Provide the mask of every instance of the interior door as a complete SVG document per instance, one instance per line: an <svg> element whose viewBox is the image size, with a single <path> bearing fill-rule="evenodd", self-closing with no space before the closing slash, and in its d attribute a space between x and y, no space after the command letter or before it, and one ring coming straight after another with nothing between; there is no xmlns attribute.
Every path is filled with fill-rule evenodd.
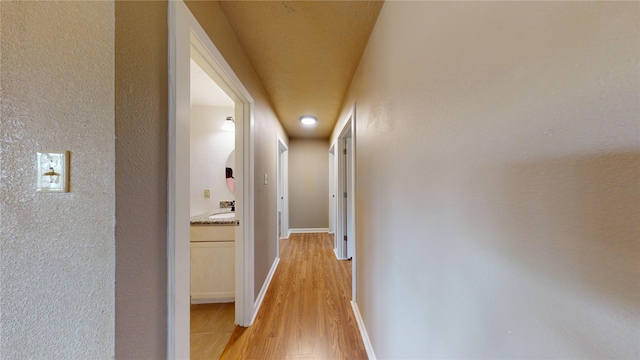
<svg viewBox="0 0 640 360"><path fill-rule="evenodd" d="M349 222L348 207L348 196L349 198L348 189L349 189L348 184L348 174L349 170L348 163L349 156L348 155L348 140L343 138L343 148L344 150L342 155L344 158L341 163L342 167L342 173L343 175L341 179L342 183L342 189L344 189L342 196L342 206L343 210L342 213L343 217L342 226L342 232L343 236L342 243L342 253L346 259L348 258L347 251Z"/></svg>
<svg viewBox="0 0 640 360"><path fill-rule="evenodd" d="M346 204L345 211L346 215L345 228L345 233L347 237L345 253L346 258L350 259L353 257L354 247L353 249L354 241L353 200L353 175L352 171L353 169L352 165L353 153L352 138L349 137L345 139L346 141L346 148L347 152L345 164L346 164L345 178L346 182L347 196L345 199Z"/></svg>

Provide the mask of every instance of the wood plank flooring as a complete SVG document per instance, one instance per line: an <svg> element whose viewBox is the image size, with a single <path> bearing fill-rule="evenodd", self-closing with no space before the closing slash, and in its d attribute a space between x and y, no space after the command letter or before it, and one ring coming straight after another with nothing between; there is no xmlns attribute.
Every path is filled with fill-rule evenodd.
<svg viewBox="0 0 640 360"><path fill-rule="evenodd" d="M191 343L190 360L218 360L226 346L231 336L234 329L235 311L235 303L212 303L210 304L192 304L190 312L191 323L190 338Z"/></svg>
<svg viewBox="0 0 640 360"><path fill-rule="evenodd" d="M368 359L350 303L351 295L351 261L337 261L333 249L333 236L325 233L313 234L292 234L289 239L280 240L280 262L253 326L246 328L236 326L229 342L221 357L228 360L243 359L249 360L302 359Z"/></svg>

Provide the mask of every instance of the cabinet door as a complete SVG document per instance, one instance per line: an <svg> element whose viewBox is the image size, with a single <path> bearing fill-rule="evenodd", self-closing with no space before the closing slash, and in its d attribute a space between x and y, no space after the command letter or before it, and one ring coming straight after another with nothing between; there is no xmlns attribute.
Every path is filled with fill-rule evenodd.
<svg viewBox="0 0 640 360"><path fill-rule="evenodd" d="M235 246L233 241L227 242L191 242L191 296L192 302L202 303L207 302L213 302L234 301L235 297L235 278L234 274L235 268Z"/></svg>

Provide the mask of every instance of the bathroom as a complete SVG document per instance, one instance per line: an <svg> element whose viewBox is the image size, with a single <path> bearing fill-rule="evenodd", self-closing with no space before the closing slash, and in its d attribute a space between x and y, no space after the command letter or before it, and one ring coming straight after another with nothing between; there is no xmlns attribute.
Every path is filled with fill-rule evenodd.
<svg viewBox="0 0 640 360"><path fill-rule="evenodd" d="M215 354L221 354L234 328L235 312L235 216L234 178L235 162L234 103L200 66L192 58L191 65L190 151L190 216L191 282L190 286L191 312L191 358L217 358Z"/></svg>

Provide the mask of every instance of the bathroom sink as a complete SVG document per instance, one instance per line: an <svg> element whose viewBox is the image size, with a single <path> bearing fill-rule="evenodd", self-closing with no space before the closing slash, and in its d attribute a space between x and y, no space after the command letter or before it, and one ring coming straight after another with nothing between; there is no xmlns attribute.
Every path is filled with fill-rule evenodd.
<svg viewBox="0 0 640 360"><path fill-rule="evenodd" d="M226 213L216 214L208 217L211 219L226 219L233 218L235 217L235 213L231 212L232 213Z"/></svg>

